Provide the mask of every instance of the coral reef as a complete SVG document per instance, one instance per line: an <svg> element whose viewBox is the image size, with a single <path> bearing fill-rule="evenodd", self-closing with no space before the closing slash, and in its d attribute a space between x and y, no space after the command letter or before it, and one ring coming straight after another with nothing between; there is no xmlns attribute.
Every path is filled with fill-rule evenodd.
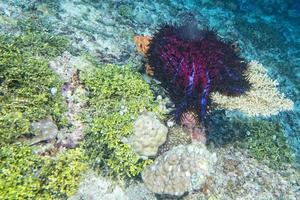
<svg viewBox="0 0 300 200"><path fill-rule="evenodd" d="M9 53L19 53L23 56L10 57L1 68L7 73L12 69L8 83L0 70L0 151L7 151L7 159L1 156L0 169L0 199L43 199L66 199L76 189L78 181L71 187L61 184L62 180L72 181L69 177L77 177L73 173L69 176L69 169L74 167L74 163L62 163L61 159L51 158L52 166L57 162L62 168L59 173L54 172L55 167L48 167L45 177L37 178L44 165L40 160L51 159L47 156L59 156L63 152L58 152L45 156L25 153L25 148L36 150L37 144L47 146L58 139L62 146L69 146L71 133L78 130L82 133L80 114L84 113L81 106L90 106L91 95L87 101L80 99L92 94L90 87L84 88L79 77L79 83L77 77L77 70L72 70L74 57L67 53L51 62L51 69L58 73L62 81L58 77L41 73L46 67L49 57L55 57L64 52L68 42L65 38L53 34L67 35L76 49L69 50L74 56L84 51L94 56L98 62L123 64L130 62L130 68L140 68L142 57L135 52L132 40L133 35L154 35L158 24L180 24L181 19L193 15L200 25L206 24L218 30L221 37L233 40L241 47L240 53L249 60L255 59L267 66L269 76L280 83L280 90L295 102L293 112L282 112L267 122L252 121L245 118L235 123L232 118L228 119L229 113L238 114L240 112L223 112L224 106L215 104L221 111L214 112L205 119L206 129L211 136L211 127L220 132L216 139L221 142L210 146L219 158L215 173L208 177L199 192L190 193L182 199L282 199L297 199L300 195L299 173L292 170L289 163L291 154L283 136L283 129L273 122L274 118L283 125L289 144L293 145L294 150L299 150L299 80L300 75L299 70L299 5L291 1L277 0L265 0L257 3L247 0L243 1L229 0L224 1L166 0L153 1L69 0L43 0L9 0L0 2L0 33L6 35L3 40L7 45L0 48L1 53L9 48ZM86 144L90 146L93 165L105 172L110 170L108 159L114 159L113 153L119 146L112 148L106 145L120 140L112 140L106 143L96 134L113 133L123 136L120 132L128 130L133 133L133 122L143 109L128 117L120 119L118 113L122 116L129 112L125 105L107 115L111 117L113 112L118 114L106 121L102 120L94 121L96 108L112 103L108 100L116 98L114 92L104 104L102 100L87 113L84 119L86 124L93 122L93 127L88 127ZM87 177L85 191L91 190L81 197L89 199L93 197L122 199L156 199L153 193L144 196L145 186L134 187L131 192L136 194L130 197L126 188L113 185L105 190L98 189L103 182ZM269 116L281 111L271 105L276 102L284 104L282 111L291 109L292 102L283 97L278 100L281 95L278 91L275 100L261 99L262 92L254 98L249 98L247 102L259 99L258 103L246 104L251 117L260 110L254 107L259 104L265 107L263 112L254 115ZM159 148L164 152L180 144L189 144L191 137L176 126L169 131L167 142ZM131 165L134 172L138 171L126 155L116 153L116 165L120 164L120 170L127 171ZM23 141L30 138L31 147L17 147L14 151L21 156L15 156L4 145ZM165 94L159 85L159 81L151 79L158 87L151 84L157 99L165 99ZM183 113L186 117L181 122L189 130L193 130L192 125L195 121L188 111ZM32 68L32 60L43 61L39 58L47 59L38 67ZM75 67L80 69L88 68L90 63L83 61ZM146 70L149 75L154 75L154 68L147 63ZM166 110L173 109L173 104L168 102L160 107ZM232 142L232 138L241 133L247 138L237 138L239 143ZM51 187L41 190L37 189L44 184L51 181ZM17 166L6 165L10 155ZM225 145L223 134L230 138L230 145ZM20 78L29 79L25 88ZM145 40L141 50L146 51L148 45ZM8 186L12 186L10 191L13 196L7 196ZM37 125L44 126L39 129L29 128ZM11 35L18 37L18 42L14 42ZM98 111L106 114L110 108ZM126 102L125 98L117 98L117 101ZM14 88L8 93L2 89ZM14 66L20 66L17 74ZM270 114L267 103L272 106ZM63 88L61 97L61 85L66 82ZM47 84L55 79L55 84ZM228 126L233 126L227 134ZM79 122L77 126L73 126L74 122ZM11 43L17 48L10 48ZM94 74L93 70L85 73ZM40 83L33 78L41 79ZM270 90L262 90L267 94ZM131 87L125 92L130 93ZM214 110L212 105L208 110ZM42 114L35 112L41 110ZM65 100L69 101L64 105Z"/></svg>
<svg viewBox="0 0 300 200"><path fill-rule="evenodd" d="M71 195L76 191L81 175L86 168L85 159L81 149L75 149L67 151L53 152L52 157L39 155L36 153L43 153L54 146L58 135L61 128L67 126L68 120L64 115L66 108L62 94L59 92L63 84L59 77L48 67L48 61L54 57L62 53L67 47L68 42L65 37L56 36L45 32L38 32L30 29L16 36L8 35L0 36L0 115L0 157L1 161L0 186L0 199L64 199Z"/></svg>
<svg viewBox="0 0 300 200"><path fill-rule="evenodd" d="M204 184L207 178L210 174L216 161L216 155L209 152L203 144L191 144L186 146L180 145L178 146L156 158L156 160L142 172L142 177L145 184L148 189L153 192L163 195L178 196L182 196L184 193L194 191L200 190Z"/></svg>
<svg viewBox="0 0 300 200"><path fill-rule="evenodd" d="M135 36L134 39L134 41L136 45L138 52L142 54L142 55L146 55L149 49L150 42L152 38L153 37L147 36Z"/></svg>
<svg viewBox="0 0 300 200"><path fill-rule="evenodd" d="M139 116L134 122L134 129L133 133L129 137L125 138L122 139L123 142L129 144L134 151L139 155L144 158L156 156L159 146L163 144L166 141L168 130L156 117L154 113L146 112Z"/></svg>
<svg viewBox="0 0 300 200"><path fill-rule="evenodd" d="M87 71L91 69L92 63L88 59L83 56L72 56L70 52L66 51L64 51L61 55L49 61L49 67L65 82L69 82L73 74L78 70L82 71L83 70Z"/></svg>
<svg viewBox="0 0 300 200"><path fill-rule="evenodd" d="M80 70L84 70L87 71L91 70L92 63L82 56L73 56L68 52L64 52L62 55L49 62L49 67L58 74L63 81L65 81L63 86L61 90L62 95L66 101L67 107L67 112L64 114L67 119L69 123L69 126L61 130L56 143L56 146L61 147L73 148L78 145L83 138L84 134L84 128L83 124L80 119L80 116L85 110L88 98L87 99L88 92L85 88L81 82L80 77Z"/></svg>
<svg viewBox="0 0 300 200"><path fill-rule="evenodd" d="M129 145L122 142L122 138L126 137L133 133L133 124L134 120L142 111L146 110L154 112L161 116L159 110L159 105L154 101L154 97L150 89L148 84L144 82L139 74L131 70L128 66L106 65L101 65L93 69L93 73L83 72L81 76L82 80L89 92L88 99L89 107L86 114L85 121L88 127L84 142L84 147L93 167L101 170L105 174L109 174L121 177L128 177L138 175L151 160L140 160L139 155L135 153Z"/></svg>
<svg viewBox="0 0 300 200"><path fill-rule="evenodd" d="M250 86L244 75L248 65L239 57L229 43L226 43L219 38L215 32L207 30L198 30L196 23L191 22L183 26L176 27L168 25L163 26L153 37L151 41L147 56L150 66L154 68L154 76L164 84L176 106L175 115L176 122L180 122L183 112L192 111L197 114L199 121L203 121L206 115L207 107L210 103L210 92L217 91L227 95L239 95L244 93Z"/></svg>
<svg viewBox="0 0 300 200"><path fill-rule="evenodd" d="M111 179L108 177L104 177L90 170L88 170L80 184L79 188L75 195L71 196L68 200L80 200L84 199L95 200L109 200L107 199L114 200L157 200L154 194L145 188L145 185L142 183L132 183L127 187L125 187L124 183Z"/></svg>
<svg viewBox="0 0 300 200"><path fill-rule="evenodd" d="M219 93L212 93L212 101L216 104L216 108L219 109L238 110L250 116L268 116L276 114L281 111L289 110L293 110L293 103L290 99L285 98L283 94L280 94L276 87L278 84L277 82L270 79L266 73L266 69L262 65L255 61L251 61L249 64L249 67L246 73L247 78L251 84L252 88L243 95L236 97L231 97L223 95Z"/></svg>
<svg viewBox="0 0 300 200"><path fill-rule="evenodd" d="M290 166L287 168L279 172L263 164L247 153L244 148L240 148L229 145L222 148L215 149L216 154L218 155L218 159L214 169L211 175L207 180L204 186L199 193L191 194L183 198L184 200L207 199L220 199L224 200L241 199L281 199L279 198L294 200L298 199L300 192L299 188L300 179L300 175L298 170Z"/></svg>

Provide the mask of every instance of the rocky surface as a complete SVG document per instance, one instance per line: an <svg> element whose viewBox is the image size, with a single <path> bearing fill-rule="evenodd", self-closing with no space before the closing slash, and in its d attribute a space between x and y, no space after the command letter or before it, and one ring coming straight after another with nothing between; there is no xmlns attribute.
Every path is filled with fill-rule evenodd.
<svg viewBox="0 0 300 200"><path fill-rule="evenodd" d="M128 137L123 139L123 142L128 143L136 153L142 157L152 157L156 155L158 151L159 146L163 144L166 141L168 130L155 116L155 114L150 112L146 112L141 115L135 120L134 125L134 130L133 134Z"/></svg>
<svg viewBox="0 0 300 200"><path fill-rule="evenodd" d="M147 167L142 173L142 177L145 184L148 189L155 193L162 195L167 195L180 197L187 192L190 192L200 190L205 182L211 171L217 158L215 154L210 153L202 143L185 145L180 145L163 154L155 159L154 163Z"/></svg>
<svg viewBox="0 0 300 200"><path fill-rule="evenodd" d="M83 134L84 128L83 123L79 119L79 115L82 113L86 106L87 96L86 98L87 92L84 87L80 82L80 69L88 70L90 63L82 57L77 57L73 56L68 52L64 52L62 55L49 62L49 67L60 76L63 81L65 81L61 91L59 91L55 88L51 88L50 92L53 94L60 92L66 102L67 110L64 114L68 124L65 128L59 130L56 124L50 119L43 119L39 121L31 123L32 132L36 135L28 141L29 145L35 146L36 152L42 154L51 152L55 149L64 148L75 148L83 138Z"/></svg>
<svg viewBox="0 0 300 200"><path fill-rule="evenodd" d="M95 173L90 171L86 174L85 179L81 182L78 190L76 194L70 198L68 199L71 200L79 200L83 199L96 200L129 200L123 188L118 185L110 179L101 177L102 176L97 176Z"/></svg>
<svg viewBox="0 0 300 200"><path fill-rule="evenodd" d="M272 199L282 199L297 200L300 196L300 173L298 172L290 166L286 170L276 171L262 164L258 161L250 157L244 150L234 148L229 146L227 147L213 150L218 156L216 166L199 193L195 193L185 197L184 200L204 199L219 199L226 200L239 199L246 200L255 199L259 200Z"/></svg>
<svg viewBox="0 0 300 200"><path fill-rule="evenodd" d="M103 177L100 175L96 175L93 171L88 171L85 176L84 180L80 184L79 188L76 194L69 198L68 200L80 200L84 199L89 200L156 200L155 195L146 189L145 185L141 183L134 183L130 184L127 188L123 185L118 182L112 180L107 177Z"/></svg>
<svg viewBox="0 0 300 200"><path fill-rule="evenodd" d="M59 131L57 126L50 117L39 121L33 122L31 124L31 130L34 135L34 137L33 137L26 142L31 146L35 146L35 152L39 154L49 151L55 146L57 138Z"/></svg>
<svg viewBox="0 0 300 200"><path fill-rule="evenodd" d="M86 106L87 97L87 92L84 87L80 82L80 69L88 70L91 65L87 60L82 57L77 57L73 56L68 52L64 52L62 55L53 60L49 62L49 67L58 74L61 78L65 82L61 92L66 102L67 106L67 111L65 115L70 125L70 127L61 130L57 138L57 146L60 147L72 148L76 147L83 138L83 131L84 127L82 123L79 119L79 115L82 113Z"/></svg>

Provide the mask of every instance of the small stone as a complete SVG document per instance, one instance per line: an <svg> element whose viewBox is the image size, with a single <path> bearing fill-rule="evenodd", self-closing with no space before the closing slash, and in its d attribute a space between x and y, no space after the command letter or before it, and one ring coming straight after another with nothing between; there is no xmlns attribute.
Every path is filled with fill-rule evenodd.
<svg viewBox="0 0 300 200"><path fill-rule="evenodd" d="M160 95L159 95L155 98L159 101L162 100L162 96Z"/></svg>
<svg viewBox="0 0 300 200"><path fill-rule="evenodd" d="M54 88L54 87L50 89L50 91L53 96L56 95L57 91L57 88Z"/></svg>

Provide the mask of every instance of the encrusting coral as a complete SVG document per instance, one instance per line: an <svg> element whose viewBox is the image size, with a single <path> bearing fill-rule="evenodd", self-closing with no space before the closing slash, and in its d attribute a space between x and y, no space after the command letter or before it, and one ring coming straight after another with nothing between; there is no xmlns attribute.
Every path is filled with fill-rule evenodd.
<svg viewBox="0 0 300 200"><path fill-rule="evenodd" d="M293 103L290 99L285 98L283 94L280 94L276 87L278 84L276 81L272 80L267 76L267 72L263 65L256 61L252 61L247 65L249 65L248 69L246 73L247 78L252 86L250 90L245 93L244 95L233 97L223 95L217 92L212 93L212 100L215 105L216 103L216 109L238 110L250 116L268 116L280 113L280 111L291 110L293 109Z"/></svg>

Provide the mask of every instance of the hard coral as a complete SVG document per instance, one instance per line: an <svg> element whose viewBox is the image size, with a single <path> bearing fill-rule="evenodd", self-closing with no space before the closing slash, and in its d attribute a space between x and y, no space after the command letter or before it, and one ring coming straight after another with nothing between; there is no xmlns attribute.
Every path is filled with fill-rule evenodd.
<svg viewBox="0 0 300 200"><path fill-rule="evenodd" d="M166 141L168 130L156 117L154 113L150 112L145 112L136 119L134 123L134 133L128 137L123 140L125 142L129 144L134 150L134 151L142 157L151 157L156 156L159 146L163 144Z"/></svg>
<svg viewBox="0 0 300 200"><path fill-rule="evenodd" d="M238 95L244 93L250 86L245 77L244 73L247 68L247 64L238 56L230 44L223 41L217 36L215 32L208 30L198 30L195 24L191 23L190 25L176 27L168 25L163 26L154 36L151 41L147 56L149 63L155 70L155 77L161 81L169 92L172 99L176 105L175 117L176 121L180 121L184 112L191 111L196 111L199 121L203 121L206 115L207 107L210 103L210 95L213 90L228 95Z"/></svg>
<svg viewBox="0 0 300 200"><path fill-rule="evenodd" d="M61 124L62 114L65 108L63 102L62 96L58 93L51 93L51 89L59 89L62 85L62 84L58 77L49 69L47 59L37 58L37 55L48 57L52 51L51 56L55 56L60 50L54 44L53 48L48 47L49 43L43 43L45 38L31 34L22 34L16 37L0 35L0 144L11 143L21 136L30 134L29 128L30 126L30 122L50 116L57 122ZM46 49L45 46L47 46L49 52L43 53ZM54 37L52 37L52 43L56 43Z"/></svg>
<svg viewBox="0 0 300 200"><path fill-rule="evenodd" d="M148 190L161 195L167 195L171 197L180 197L187 192L191 192L196 191L203 187L209 175L213 172L217 159L216 154L209 152L203 144L191 144L187 145L180 145L166 152L161 155L148 167L142 172L142 178Z"/></svg>
<svg viewBox="0 0 300 200"><path fill-rule="evenodd" d="M39 156L33 153L31 148L27 146L19 146L12 144L14 145L4 145L0 147L0 166L1 170L0 177L0 199L39 199L43 200L56 199L65 199L75 193L81 178L81 174L85 171L87 166L84 162L85 158L81 149L74 149L59 153L55 158Z"/></svg>
<svg viewBox="0 0 300 200"><path fill-rule="evenodd" d="M281 111L292 110L294 103L289 99L279 92L277 88L278 82L274 81L267 76L267 72L263 65L255 61L251 61L247 70L245 74L251 84L251 90L247 91L244 95L236 97L230 97L222 95L217 92L211 95L212 100L216 106L217 109L238 110L244 113L249 116L263 116L267 117L271 115L277 114Z"/></svg>

